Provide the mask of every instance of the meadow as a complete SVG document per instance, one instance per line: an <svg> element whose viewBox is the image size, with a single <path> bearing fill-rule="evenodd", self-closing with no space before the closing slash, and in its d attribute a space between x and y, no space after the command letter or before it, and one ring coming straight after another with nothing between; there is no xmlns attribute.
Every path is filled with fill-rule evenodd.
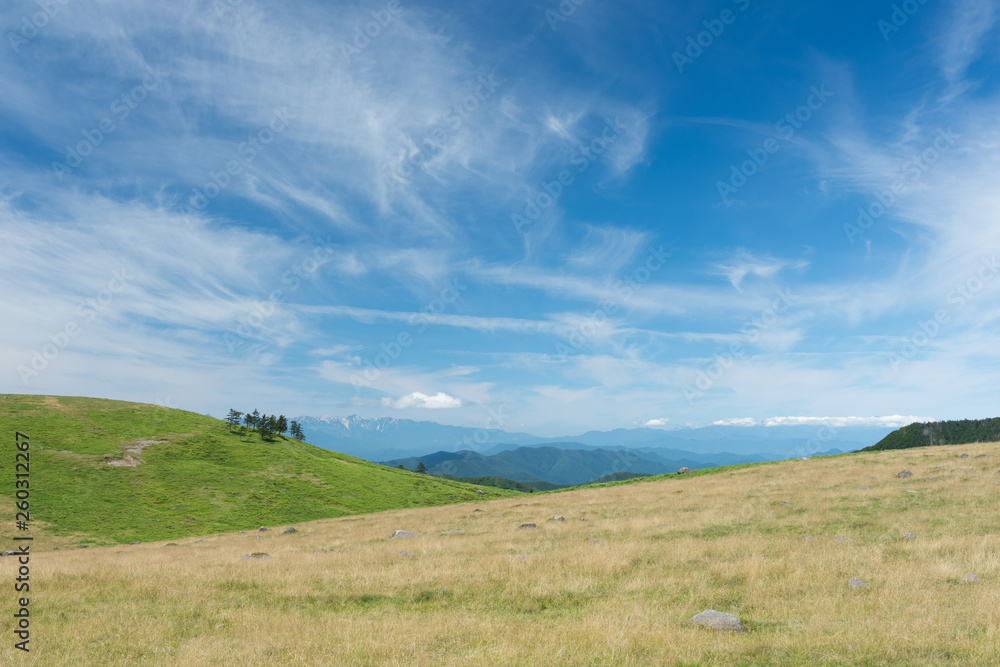
<svg viewBox="0 0 1000 667"><path fill-rule="evenodd" d="M0 648L0 663L49 665L787 665L988 665L1000 657L1000 444L992 443L824 457L559 492L441 506L395 510L293 524L298 532L281 534L287 523L272 524L269 532L226 533L133 545L47 551L32 559L32 652L16 655L9 637ZM747 628L744 634L721 633L690 623L690 617L709 608L736 614ZM14 559L1 558L0 581L13 581ZM413 539L390 538L396 529L416 532ZM852 576L866 581L867 589L849 588ZM9 620L13 593L2 599ZM904 467L914 476L897 478Z"/></svg>

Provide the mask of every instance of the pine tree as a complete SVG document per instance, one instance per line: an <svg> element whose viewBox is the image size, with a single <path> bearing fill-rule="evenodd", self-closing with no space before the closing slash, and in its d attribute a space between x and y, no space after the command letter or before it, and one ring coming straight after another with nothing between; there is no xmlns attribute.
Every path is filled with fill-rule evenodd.
<svg viewBox="0 0 1000 667"><path fill-rule="evenodd" d="M261 442L272 439L275 433L275 425L276 419L272 416L262 415L258 424L258 431L261 437Z"/></svg>
<svg viewBox="0 0 1000 667"><path fill-rule="evenodd" d="M419 461L417 467L416 472L418 473L425 474L427 473L427 469L425 465L422 461Z"/></svg>
<svg viewBox="0 0 1000 667"><path fill-rule="evenodd" d="M229 432L232 432L233 427L239 425L242 417L244 413L231 409L225 420L229 423Z"/></svg>

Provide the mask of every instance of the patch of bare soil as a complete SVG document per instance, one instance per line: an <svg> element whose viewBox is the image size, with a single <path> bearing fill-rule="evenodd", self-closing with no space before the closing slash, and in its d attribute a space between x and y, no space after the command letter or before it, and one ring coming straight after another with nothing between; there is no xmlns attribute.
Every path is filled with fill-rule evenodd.
<svg viewBox="0 0 1000 667"><path fill-rule="evenodd" d="M107 459L107 465L114 467L136 467L144 462L140 456L145 448L154 444L161 444L169 442L168 440L140 440L135 443L125 448L126 453L121 459Z"/></svg>

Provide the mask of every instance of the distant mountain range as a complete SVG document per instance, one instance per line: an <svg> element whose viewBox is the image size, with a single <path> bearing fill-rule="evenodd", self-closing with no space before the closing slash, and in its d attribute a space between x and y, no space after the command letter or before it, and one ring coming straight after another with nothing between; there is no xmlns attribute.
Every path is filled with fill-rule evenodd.
<svg viewBox="0 0 1000 667"><path fill-rule="evenodd" d="M587 483L622 472L656 475L676 472L681 468L699 469L758 461L777 460L784 457L772 455L745 456L728 453L717 453L706 456L683 451L647 448L642 450L588 447L579 443L561 443L559 447L544 446L520 447L501 451L492 455L485 455L472 451L447 452L442 450L429 455L382 461L384 465L415 470L422 461L429 474L453 476L459 478L499 477L525 483L544 482L560 485L575 485ZM838 450L831 450L823 454L843 453Z"/></svg>
<svg viewBox="0 0 1000 667"><path fill-rule="evenodd" d="M770 426L711 426L700 428L658 429L644 428L591 431L580 435L551 438L539 437L530 434L444 425L433 422L390 418L366 418L354 415L347 417L298 417L309 442L324 448L342 452L372 461L388 461L423 456L436 452L472 451L486 457L522 447L556 447L562 449L626 449L639 451L652 450L659 456L673 462L685 460L720 463L773 460L810 455L828 450L853 451L873 445L895 429L888 427L824 427L792 425ZM743 457L743 460L723 459L716 455L727 454L731 457Z"/></svg>

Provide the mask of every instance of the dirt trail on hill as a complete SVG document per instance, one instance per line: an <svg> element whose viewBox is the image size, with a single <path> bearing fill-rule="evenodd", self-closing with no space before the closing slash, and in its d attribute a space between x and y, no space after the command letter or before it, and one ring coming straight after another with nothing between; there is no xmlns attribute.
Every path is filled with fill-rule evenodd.
<svg viewBox="0 0 1000 667"><path fill-rule="evenodd" d="M136 467L144 462L140 456L145 448L153 444L161 444L169 442L168 440L141 440L136 442L133 446L125 448L126 453L122 459L111 459L107 460L107 465L114 467Z"/></svg>

